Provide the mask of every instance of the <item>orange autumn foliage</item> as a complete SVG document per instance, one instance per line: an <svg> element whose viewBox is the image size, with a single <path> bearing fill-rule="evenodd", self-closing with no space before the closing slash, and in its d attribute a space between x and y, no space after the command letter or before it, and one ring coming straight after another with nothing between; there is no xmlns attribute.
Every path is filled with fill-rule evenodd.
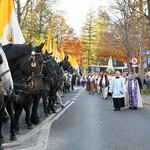
<svg viewBox="0 0 150 150"><path fill-rule="evenodd" d="M62 44L65 55L70 55L76 58L78 65L81 66L82 59L81 61L82 55L82 45L80 40L78 39L80 38L73 37L71 38L65 38L62 42Z"/></svg>
<svg viewBox="0 0 150 150"><path fill-rule="evenodd" d="M113 31L111 32L106 32L102 33L102 34L99 44L98 49L99 53L98 54L98 58L102 58L103 59L108 58L108 60L111 55L113 59L117 59L123 62L126 62L126 56L125 49L123 45L121 40L116 38L115 36L115 32Z"/></svg>

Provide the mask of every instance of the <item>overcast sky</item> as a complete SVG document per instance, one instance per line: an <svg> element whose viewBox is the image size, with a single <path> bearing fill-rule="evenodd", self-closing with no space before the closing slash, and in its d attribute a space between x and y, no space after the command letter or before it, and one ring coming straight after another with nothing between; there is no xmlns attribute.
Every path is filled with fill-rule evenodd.
<svg viewBox="0 0 150 150"><path fill-rule="evenodd" d="M66 12L66 18L68 22L69 25L75 29L75 31L77 34L78 36L80 33L82 25L83 27L83 22L85 22L85 17L87 13L87 11L88 13L91 7L92 9L97 10L99 7L100 6L104 9L105 7L106 9L108 5L108 1L111 1L109 0L60 0L60 3L58 5L56 9L62 10Z"/></svg>

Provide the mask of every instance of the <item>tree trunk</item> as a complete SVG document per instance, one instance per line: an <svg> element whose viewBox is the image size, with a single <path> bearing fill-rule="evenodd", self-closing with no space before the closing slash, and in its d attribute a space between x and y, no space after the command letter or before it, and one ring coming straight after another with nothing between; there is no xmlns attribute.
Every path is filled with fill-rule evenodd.
<svg viewBox="0 0 150 150"><path fill-rule="evenodd" d="M19 24L21 23L21 11L20 13L21 9L20 0L18 0L16 1L17 5L17 16Z"/></svg>
<svg viewBox="0 0 150 150"><path fill-rule="evenodd" d="M144 56L141 56L141 62L140 66L141 64L140 69L141 67L140 75L142 83L143 85L144 77ZM144 28L142 28L141 35L140 39L141 37L140 42L140 50L143 51L144 49Z"/></svg>
<svg viewBox="0 0 150 150"><path fill-rule="evenodd" d="M148 48L150 52L150 0L147 0L148 10Z"/></svg>

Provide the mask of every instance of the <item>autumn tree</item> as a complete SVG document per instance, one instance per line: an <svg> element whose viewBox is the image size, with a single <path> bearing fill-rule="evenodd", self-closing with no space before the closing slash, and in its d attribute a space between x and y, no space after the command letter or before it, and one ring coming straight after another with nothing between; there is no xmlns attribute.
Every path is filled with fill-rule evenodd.
<svg viewBox="0 0 150 150"><path fill-rule="evenodd" d="M127 0L121 1L115 0L115 4L114 6L115 10L118 10L118 12L120 15L118 20L113 22L118 23L118 28L120 28L120 34L124 44L125 50L126 48L127 64L129 69L128 70L129 73L132 68L135 73L135 67L131 68L130 63L130 59L134 57L138 58L141 63L140 72L141 70L141 76L145 75L144 74L143 67L144 69L144 58L142 55L140 59L139 56L139 51L146 50L147 44L146 37L148 34L147 29L149 28L148 23L148 19L146 22L147 14L147 8L149 8L142 5L146 5L146 1L144 0L135 0L131 1Z"/></svg>
<svg viewBox="0 0 150 150"><path fill-rule="evenodd" d="M76 58L77 61L79 66L82 66L82 44L79 38L77 37L68 38L66 37L63 41L62 45L63 47L64 53L67 55L71 55L71 56Z"/></svg>
<svg viewBox="0 0 150 150"><path fill-rule="evenodd" d="M108 59L109 59L111 55L114 61L118 60L125 63L126 61L126 53L124 53L124 47L122 41L122 39L121 41L117 34L118 31L112 28L111 30L110 28L109 32L107 31L103 32L102 36L101 37L101 41L99 43L99 54L98 56L101 61L100 64L103 65L105 64L106 66L106 60L108 63Z"/></svg>
<svg viewBox="0 0 150 150"><path fill-rule="evenodd" d="M105 32L107 32L109 29L109 17L106 11L103 11L99 9L98 16L97 16L94 24L93 31L92 31L95 36L94 41L95 39L95 43L96 44L92 45L93 49L96 49L94 50L95 54L95 62L99 63L101 62L103 58L99 56L103 56L100 54L103 53L102 51L106 49L104 49L101 51L100 50L102 47L102 42ZM106 54L108 52L106 51L105 51Z"/></svg>
<svg viewBox="0 0 150 150"><path fill-rule="evenodd" d="M94 47L92 47L95 43L96 45L94 38L95 40L95 36L92 31L93 31L94 24L95 20L95 12L92 10L91 10L87 13L86 18L86 20L82 28L81 40L83 45L83 51L84 65L86 66L90 66L88 65L93 64L93 60L95 59L93 59L95 56L94 49L91 49Z"/></svg>
<svg viewBox="0 0 150 150"><path fill-rule="evenodd" d="M26 19L27 16L29 12L29 7L30 5L29 4L31 0L28 0L24 1L24 2L21 6L21 0L14 0L16 9L17 17L18 17L18 21L20 25L21 26Z"/></svg>
<svg viewBox="0 0 150 150"><path fill-rule="evenodd" d="M60 48L63 46L63 42L66 38L67 39L74 37L75 35L74 29L70 27L67 23L65 17L64 19L63 13L59 12L61 13L56 13L54 14L51 22L49 23L48 28L52 29L51 30L52 38L56 41L57 45L57 49L59 52Z"/></svg>
<svg viewBox="0 0 150 150"><path fill-rule="evenodd" d="M20 0L16 0L16 6L17 10L18 20L20 20L20 25L24 35L27 42L27 43L31 43L30 42L34 44L39 42L40 35L41 33L46 34L47 34L47 30L46 32L47 26L51 21L53 13L52 12L52 6L56 4L57 0L36 0L24 1L24 3L22 7L21 6Z"/></svg>
<svg viewBox="0 0 150 150"><path fill-rule="evenodd" d="M137 48L135 46L135 35L138 33L134 32L137 30L135 30L137 26L136 27L137 22L135 10L128 6L131 6L132 2L128 0L115 0L113 5L113 9L120 14L118 18L115 20L113 20L114 25L117 30L117 27L119 32L120 30L118 37L119 35L123 43L125 49L127 62L128 70L129 73L131 71L130 60L131 58L136 57L136 52Z"/></svg>

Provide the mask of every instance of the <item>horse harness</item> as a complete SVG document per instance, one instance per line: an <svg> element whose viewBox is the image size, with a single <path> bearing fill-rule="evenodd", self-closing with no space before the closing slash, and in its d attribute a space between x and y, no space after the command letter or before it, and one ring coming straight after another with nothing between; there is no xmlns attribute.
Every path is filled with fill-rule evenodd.
<svg viewBox="0 0 150 150"><path fill-rule="evenodd" d="M32 69L33 68L37 67L37 65L35 61L36 59L36 54L41 55L41 53L36 53L34 49L31 53L31 55L28 60L23 63L20 67L20 68L24 66L25 64L31 60L32 60L31 65ZM33 72L32 73L26 80L27 81L30 83L28 84L30 89L33 88L34 82L32 79L35 77L42 77L43 75L41 71L40 70L40 73L36 75L35 72L36 70ZM41 69L42 71L43 66L42 65ZM42 56L41 57L42 59Z"/></svg>

